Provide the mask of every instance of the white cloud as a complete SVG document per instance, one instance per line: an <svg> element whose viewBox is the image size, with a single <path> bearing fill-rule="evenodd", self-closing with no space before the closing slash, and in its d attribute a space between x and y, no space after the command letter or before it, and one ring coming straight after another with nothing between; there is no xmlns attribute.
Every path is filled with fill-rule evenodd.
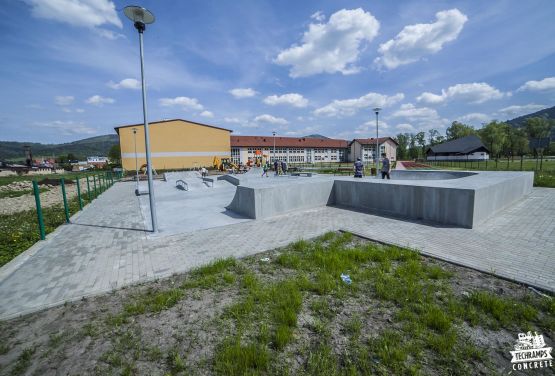
<svg viewBox="0 0 555 376"><path fill-rule="evenodd" d="M468 18L457 9L452 9L436 13L436 22L425 24L418 24L405 26L401 32L394 38L380 45L378 51L382 56L375 59L375 63L388 69L393 69L401 65L407 64L418 61L427 55L436 53L440 51L445 43L456 40Z"/></svg>
<svg viewBox="0 0 555 376"><path fill-rule="evenodd" d="M75 98L72 96L55 96L54 100L55 104L59 105L60 106L66 106L72 104Z"/></svg>
<svg viewBox="0 0 555 376"><path fill-rule="evenodd" d="M93 29L96 33L97 34L102 37L111 40L116 40L120 38L124 39L126 38L124 34L113 32L113 31L101 28L95 28L97 29Z"/></svg>
<svg viewBox="0 0 555 376"><path fill-rule="evenodd" d="M99 95L94 95L87 99L85 102L96 106L102 106L105 104L111 104L115 102L115 100L111 98L107 97L103 97Z"/></svg>
<svg viewBox="0 0 555 376"><path fill-rule="evenodd" d="M407 123L401 123L400 125L399 123L396 127L397 130L403 132L415 132L416 130L411 124Z"/></svg>
<svg viewBox="0 0 555 376"><path fill-rule="evenodd" d="M288 122L286 119L272 116L273 115L266 114L262 114L264 115L255 116L254 121L258 123L260 122L273 124L282 125L288 124Z"/></svg>
<svg viewBox="0 0 555 376"><path fill-rule="evenodd" d="M52 20L69 24L75 26L80 26L93 28L105 24L110 24L122 28L122 23L117 14L115 5L112 1L106 0L24 0L32 7L31 13L34 17Z"/></svg>
<svg viewBox="0 0 555 376"><path fill-rule="evenodd" d="M65 121L57 121L43 122L36 122L31 125L37 129L46 129L50 131L55 131L63 135L71 136L72 135L94 135L98 133L96 129L86 126L83 122Z"/></svg>
<svg viewBox="0 0 555 376"><path fill-rule="evenodd" d="M114 89L141 89L141 82L133 78L128 78L121 80L119 83L115 83L111 81L106 84L110 87Z"/></svg>
<svg viewBox="0 0 555 376"><path fill-rule="evenodd" d="M79 113L84 113L85 111L84 109L78 108L74 110L76 111L74 112Z"/></svg>
<svg viewBox="0 0 555 376"><path fill-rule="evenodd" d="M181 96L182 97L168 98L160 98L159 102L161 106L169 107L176 106L181 107L185 110L198 110L200 111L204 109L204 106L200 104L196 98L192 98Z"/></svg>
<svg viewBox="0 0 555 376"><path fill-rule="evenodd" d="M230 123L239 124L243 122L241 120L237 118L225 117L224 120L225 122Z"/></svg>
<svg viewBox="0 0 555 376"><path fill-rule="evenodd" d="M533 81L535 80L528 81L518 89L518 91L522 91L526 90L533 91L541 91L554 90L555 88L555 77L547 77L542 80L538 81Z"/></svg>
<svg viewBox="0 0 555 376"><path fill-rule="evenodd" d="M210 111L206 110L202 112L201 111L200 116L201 116L209 118L213 118L214 116L214 114Z"/></svg>
<svg viewBox="0 0 555 376"><path fill-rule="evenodd" d="M399 110L395 111L392 115L392 117L401 118L411 123L412 126L421 130L436 128L442 128L450 122L446 119L442 118L435 109L424 107L417 107L410 103L408 103L400 106Z"/></svg>
<svg viewBox="0 0 555 376"><path fill-rule="evenodd" d="M380 24L371 13L360 8L351 10L343 9L331 15L327 23L312 23L304 34L300 45L295 44L279 53L275 60L275 64L292 66L289 75L294 78L323 73L335 73L350 74L358 72L359 68L353 64L358 60L363 43L372 41L378 33Z"/></svg>
<svg viewBox="0 0 555 376"><path fill-rule="evenodd" d="M491 118L489 115L481 113L469 113L458 118L457 120L458 120L464 123L479 124L490 122Z"/></svg>
<svg viewBox="0 0 555 376"><path fill-rule="evenodd" d="M274 95L269 96L264 99L263 102L269 105L279 105L281 104L290 105L294 107L302 108L308 106L308 100L301 95L296 93L285 94L280 96Z"/></svg>
<svg viewBox="0 0 555 376"><path fill-rule="evenodd" d="M479 104L491 100L499 99L505 96L510 96L510 94L502 92L486 83L482 82L483 83L475 83L457 84L448 88L447 90L443 89L441 94L434 94L426 91L417 97L417 101L427 104L438 104L453 100L460 100L469 103Z"/></svg>
<svg viewBox="0 0 555 376"><path fill-rule="evenodd" d="M69 108L62 108L62 111L66 113L70 113L73 111Z"/></svg>
<svg viewBox="0 0 555 376"><path fill-rule="evenodd" d="M312 19L316 21L321 22L325 20L325 16L323 12L322 11L318 11L314 13L309 17Z"/></svg>
<svg viewBox="0 0 555 376"><path fill-rule="evenodd" d="M389 96L377 93L370 92L362 97L342 100L336 100L323 107L319 108L314 111L314 114L320 116L327 116L331 117L340 116L349 116L353 115L362 109L371 109L374 107L388 107L404 99L404 94L398 93L392 96Z"/></svg>
<svg viewBox="0 0 555 376"><path fill-rule="evenodd" d="M508 118L511 118L520 116L539 111L548 107L550 107L546 105L536 104L529 104L525 105L514 105L500 109L498 113Z"/></svg>
<svg viewBox="0 0 555 376"><path fill-rule="evenodd" d="M252 97L256 95L257 93L256 91L250 88L235 88L231 90L230 89L229 93L238 99Z"/></svg>

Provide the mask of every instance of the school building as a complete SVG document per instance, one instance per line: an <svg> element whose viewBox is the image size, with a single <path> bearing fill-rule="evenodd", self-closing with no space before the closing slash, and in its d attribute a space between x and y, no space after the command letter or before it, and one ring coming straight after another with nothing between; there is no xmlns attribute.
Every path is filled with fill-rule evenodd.
<svg viewBox="0 0 555 376"><path fill-rule="evenodd" d="M354 162L358 157L367 164L374 161L376 143L374 138L349 140L309 137L253 136L231 136L231 130L214 126L180 119L157 121L149 123L151 151L153 166L156 170L181 169L207 167L213 165L214 157L223 158L231 158L232 163L241 164L279 160L290 164L301 163L313 163ZM143 123L114 127L120 139L122 166L125 170L135 170L136 159L139 168L146 163ZM389 137L379 138L380 156L384 151L391 161L396 160L397 141Z"/></svg>

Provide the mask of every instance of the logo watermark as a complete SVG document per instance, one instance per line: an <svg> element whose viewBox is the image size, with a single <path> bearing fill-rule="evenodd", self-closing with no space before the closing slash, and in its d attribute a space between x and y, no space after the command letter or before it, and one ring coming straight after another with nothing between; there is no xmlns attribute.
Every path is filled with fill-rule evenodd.
<svg viewBox="0 0 555 376"><path fill-rule="evenodd" d="M514 346L515 350L510 352L512 356L511 362L513 370L531 370L536 369L549 368L553 366L553 359L551 353L553 347L547 347L543 337L535 331L533 335L530 331L526 333L519 333L518 338Z"/></svg>

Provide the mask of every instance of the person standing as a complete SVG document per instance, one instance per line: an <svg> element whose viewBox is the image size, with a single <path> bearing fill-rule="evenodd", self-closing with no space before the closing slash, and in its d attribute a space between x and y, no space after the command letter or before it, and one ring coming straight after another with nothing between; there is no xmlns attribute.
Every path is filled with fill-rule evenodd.
<svg viewBox="0 0 555 376"><path fill-rule="evenodd" d="M201 172L202 178L205 178L207 175L207 171L205 167L204 166L201 168Z"/></svg>
<svg viewBox="0 0 555 376"><path fill-rule="evenodd" d="M384 179L387 177L388 181L390 178L390 162L385 153L382 153L382 166L381 171L382 175L382 179Z"/></svg>
<svg viewBox="0 0 555 376"><path fill-rule="evenodd" d="M287 164L285 160L281 162L281 166L283 175L286 175L287 173Z"/></svg>
<svg viewBox="0 0 555 376"><path fill-rule="evenodd" d="M274 168L275 174L277 177L278 173L278 168L279 162L276 160L274 160Z"/></svg>
<svg viewBox="0 0 555 376"><path fill-rule="evenodd" d="M357 160L354 164L354 173L355 171L354 177L357 178L362 178L363 172L363 165L360 158L357 158Z"/></svg>
<svg viewBox="0 0 555 376"><path fill-rule="evenodd" d="M263 165L263 173L261 177L265 177L264 176L268 177L268 174L269 164L267 163Z"/></svg>

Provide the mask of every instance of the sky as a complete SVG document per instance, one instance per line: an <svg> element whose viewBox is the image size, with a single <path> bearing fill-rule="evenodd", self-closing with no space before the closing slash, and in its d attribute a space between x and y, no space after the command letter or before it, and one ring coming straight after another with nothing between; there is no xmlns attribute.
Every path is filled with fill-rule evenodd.
<svg viewBox="0 0 555 376"><path fill-rule="evenodd" d="M342 139L375 137L375 107L379 107L380 137L436 129L442 133L455 120L478 127L492 120L505 120L555 105L555 4L554 0L422 1L286 1L243 0L225 1L140 1L157 18L144 33L145 67L149 121L179 118L230 129L237 135L268 135L275 130L279 136L299 137L315 133ZM62 143L115 132L113 127L143 122L138 32L122 12L128 2L103 0L10 0L0 8L0 99L0 140L51 143Z"/></svg>

